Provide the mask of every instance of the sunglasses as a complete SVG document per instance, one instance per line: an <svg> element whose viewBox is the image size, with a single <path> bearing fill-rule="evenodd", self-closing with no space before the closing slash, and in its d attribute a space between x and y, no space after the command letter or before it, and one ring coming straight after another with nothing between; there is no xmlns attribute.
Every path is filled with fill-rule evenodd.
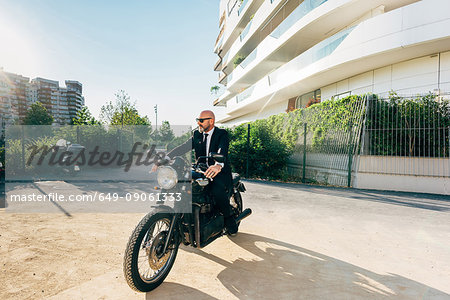
<svg viewBox="0 0 450 300"><path fill-rule="evenodd" d="M213 118L196 118L196 121L202 123L206 120L209 120Z"/></svg>

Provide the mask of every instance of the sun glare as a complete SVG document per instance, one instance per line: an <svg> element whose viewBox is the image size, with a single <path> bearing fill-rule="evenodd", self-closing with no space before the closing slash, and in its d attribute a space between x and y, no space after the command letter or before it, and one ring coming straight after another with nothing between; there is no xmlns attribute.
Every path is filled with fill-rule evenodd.
<svg viewBox="0 0 450 300"><path fill-rule="evenodd" d="M15 73L29 74L34 72L38 63L30 40L21 28L17 27L15 23L9 21L0 14L0 68L3 67L4 71Z"/></svg>

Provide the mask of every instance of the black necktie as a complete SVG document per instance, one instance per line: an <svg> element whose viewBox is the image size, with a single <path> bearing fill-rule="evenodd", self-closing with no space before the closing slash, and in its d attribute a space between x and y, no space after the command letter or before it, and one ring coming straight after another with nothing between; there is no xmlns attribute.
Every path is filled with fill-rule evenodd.
<svg viewBox="0 0 450 300"><path fill-rule="evenodd" d="M204 146L204 152L206 156L208 155L207 150L207 141L208 133L204 133L204 137L203 142L204 143L203 148Z"/></svg>

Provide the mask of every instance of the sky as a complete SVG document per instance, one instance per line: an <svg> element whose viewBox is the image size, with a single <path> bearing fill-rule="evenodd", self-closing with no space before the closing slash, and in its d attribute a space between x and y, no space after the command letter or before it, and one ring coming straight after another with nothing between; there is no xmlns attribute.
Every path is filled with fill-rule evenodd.
<svg viewBox="0 0 450 300"><path fill-rule="evenodd" d="M158 104L158 124L167 119L172 125L193 125L200 110L211 109L218 115L224 113L223 109L212 106L214 98L210 93L210 87L217 84L218 74L212 69L218 58L212 51L219 31L219 0L176 0L168 1L136 0L125 1L111 0L80 1L58 0L0 0L0 65L5 71L31 78L40 77L58 81L62 87L65 80L76 80L82 83L85 103L96 118L99 114L100 107L108 101L114 100L114 94L120 90L125 90L136 104L140 115L147 115L154 126L155 120L154 106Z"/></svg>

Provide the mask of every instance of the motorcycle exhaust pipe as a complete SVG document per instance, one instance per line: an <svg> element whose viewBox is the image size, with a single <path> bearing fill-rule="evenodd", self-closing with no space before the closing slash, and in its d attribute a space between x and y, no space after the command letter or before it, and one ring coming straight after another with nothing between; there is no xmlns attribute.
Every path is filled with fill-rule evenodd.
<svg viewBox="0 0 450 300"><path fill-rule="evenodd" d="M236 219L235 222L238 223L244 219L252 214L252 210L249 208L245 209Z"/></svg>

